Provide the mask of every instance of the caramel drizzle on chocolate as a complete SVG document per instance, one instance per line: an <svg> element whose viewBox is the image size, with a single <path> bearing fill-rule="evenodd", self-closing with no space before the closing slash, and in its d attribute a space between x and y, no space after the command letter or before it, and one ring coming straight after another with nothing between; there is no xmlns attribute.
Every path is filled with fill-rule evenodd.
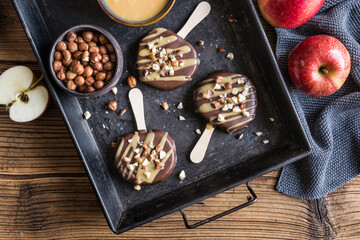
<svg viewBox="0 0 360 240"><path fill-rule="evenodd" d="M147 70L146 76L140 76L141 81L149 81L191 81L191 76L177 75L177 71L178 72L183 69L189 67L197 66L200 62L198 58L193 58L185 59L181 56L176 56L175 53L173 57L178 61L183 63L176 67L169 66L166 70L170 73L160 74L162 69L157 69L157 66L153 67L154 64L160 66L163 62L162 58L156 57L154 61L149 58L153 48L160 49L166 49L167 45L172 43L178 40L178 37L176 35L172 35L165 37L160 35L168 30L164 28L154 28L155 33L150 34L143 39L140 45L146 47L139 51L138 56L143 58L137 61L137 70ZM186 45L172 49L172 52L182 51L184 55L191 52L191 48ZM154 40L148 41L150 39ZM172 73L169 72L173 71Z"/></svg>
<svg viewBox="0 0 360 240"><path fill-rule="evenodd" d="M154 140L155 134L150 131L146 136L142 144L140 141L139 133L135 132L131 139L128 140L128 144L125 149L122 155L120 155L125 145L125 138L122 139L114 159L120 159L117 165L117 169L125 162L124 159L127 158L129 162L126 163L126 167L122 174L123 178L129 180L131 176L136 169L136 179L141 179L141 182L152 183L157 175L162 169L156 166L164 166L166 162L170 157L173 151L173 146L168 152L164 152L165 155L160 159L157 159L158 161L156 165L156 156L161 153L153 154L155 150L156 146L163 148L168 137L168 133L166 132L158 144L154 147ZM149 160L147 156L154 156L154 160Z"/></svg>
<svg viewBox="0 0 360 240"><path fill-rule="evenodd" d="M255 111L250 111L257 107L256 91L249 81L242 75L237 74L223 77L221 83L216 84L216 78L205 79L200 85L200 86L195 92L196 96L194 100L201 101L200 106L194 111L211 114L210 121L213 125L222 125L226 123L232 123L230 127L226 128L227 132L232 133L244 127L254 119L255 115ZM219 104L216 108L212 105L220 99L224 99L224 103ZM231 99L231 109L229 106L225 99ZM226 86L229 82L232 88L227 90ZM241 109L240 107L244 102L245 106ZM219 121L219 115L223 118ZM209 95L203 96L204 93ZM238 96L241 94L242 99Z"/></svg>

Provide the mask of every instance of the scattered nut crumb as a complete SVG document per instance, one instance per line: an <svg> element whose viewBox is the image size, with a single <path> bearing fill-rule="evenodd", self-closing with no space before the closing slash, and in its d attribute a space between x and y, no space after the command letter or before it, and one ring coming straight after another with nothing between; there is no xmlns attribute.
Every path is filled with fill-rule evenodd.
<svg viewBox="0 0 360 240"><path fill-rule="evenodd" d="M121 116L125 114L126 110L127 109L121 109L119 113L120 116L121 114Z"/></svg>
<svg viewBox="0 0 360 240"><path fill-rule="evenodd" d="M138 191L142 190L141 189L141 186L139 185L134 185L134 189Z"/></svg>
<svg viewBox="0 0 360 240"><path fill-rule="evenodd" d="M238 20L238 19L234 17L231 17L227 20L230 22L237 22Z"/></svg>
<svg viewBox="0 0 360 240"><path fill-rule="evenodd" d="M117 87L114 87L110 90L116 95L118 91Z"/></svg>
<svg viewBox="0 0 360 240"><path fill-rule="evenodd" d="M224 52L226 50L224 48L220 48L219 47L218 52Z"/></svg>
<svg viewBox="0 0 360 240"><path fill-rule="evenodd" d="M177 107L179 109L183 109L183 104L184 103L180 102Z"/></svg>
<svg viewBox="0 0 360 240"><path fill-rule="evenodd" d="M167 102L162 102L161 105L164 109L164 110L168 110L169 108L169 106Z"/></svg>
<svg viewBox="0 0 360 240"><path fill-rule="evenodd" d="M182 170L178 176L178 177L182 182L186 177L186 175L184 170Z"/></svg>
<svg viewBox="0 0 360 240"><path fill-rule="evenodd" d="M268 119L272 122L276 121L274 120L276 119L271 117Z"/></svg>
<svg viewBox="0 0 360 240"><path fill-rule="evenodd" d="M108 109L114 111L116 111L117 107L117 102L115 101L110 101L108 104Z"/></svg>
<svg viewBox="0 0 360 240"><path fill-rule="evenodd" d="M198 43L199 46L203 46L204 45L204 41L202 40L201 39Z"/></svg>
<svg viewBox="0 0 360 240"><path fill-rule="evenodd" d="M182 116L179 116L179 120L184 121L186 119Z"/></svg>
<svg viewBox="0 0 360 240"><path fill-rule="evenodd" d="M262 135L262 132L258 131L260 132L255 132L255 135L260 136Z"/></svg>
<svg viewBox="0 0 360 240"><path fill-rule="evenodd" d="M102 125L102 126L105 130L106 126L103 124Z"/></svg>
<svg viewBox="0 0 360 240"><path fill-rule="evenodd" d="M268 142L270 141L266 139L262 141L264 145L265 144L270 143Z"/></svg>
<svg viewBox="0 0 360 240"><path fill-rule="evenodd" d="M105 114L108 114L108 111L105 111Z"/></svg>
<svg viewBox="0 0 360 240"><path fill-rule="evenodd" d="M231 52L229 52L226 57L231 60L235 59L234 58L234 54Z"/></svg>
<svg viewBox="0 0 360 240"><path fill-rule="evenodd" d="M200 129L196 129L195 132L200 135L201 134L201 130Z"/></svg>
<svg viewBox="0 0 360 240"><path fill-rule="evenodd" d="M117 147L117 143L115 142L111 142L111 146L112 148L116 148Z"/></svg>
<svg viewBox="0 0 360 240"><path fill-rule="evenodd" d="M242 139L244 135L243 133L239 134L237 137L238 139Z"/></svg>
<svg viewBox="0 0 360 240"><path fill-rule="evenodd" d="M89 111L85 111L84 114L85 119L89 119L91 117L91 113Z"/></svg>

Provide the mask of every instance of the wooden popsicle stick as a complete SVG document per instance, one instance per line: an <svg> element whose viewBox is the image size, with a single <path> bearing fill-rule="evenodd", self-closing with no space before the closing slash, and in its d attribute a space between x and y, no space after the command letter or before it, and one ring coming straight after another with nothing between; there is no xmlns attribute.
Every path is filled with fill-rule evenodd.
<svg viewBox="0 0 360 240"><path fill-rule="evenodd" d="M198 5L186 23L183 27L177 34L183 38L187 38L186 37L191 30L196 26L210 13L211 9L211 7L209 3L205 1L202 2L198 4Z"/></svg>
<svg viewBox="0 0 360 240"><path fill-rule="evenodd" d="M146 132L146 127L144 113L143 95L142 92L137 88L133 88L135 89L131 89L129 93L129 97L130 103L135 117L136 125L137 123L137 128L140 132L140 130L145 130Z"/></svg>
<svg viewBox="0 0 360 240"><path fill-rule="evenodd" d="M190 160L194 163L199 163L203 160L208 147L209 142L214 131L214 127L210 124L207 124L205 129L202 134L200 138L193 149L190 155Z"/></svg>

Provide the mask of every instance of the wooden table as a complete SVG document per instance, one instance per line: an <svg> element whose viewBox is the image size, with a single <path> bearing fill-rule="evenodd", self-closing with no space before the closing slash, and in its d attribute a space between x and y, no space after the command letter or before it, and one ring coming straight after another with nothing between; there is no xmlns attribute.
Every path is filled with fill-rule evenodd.
<svg viewBox="0 0 360 240"><path fill-rule="evenodd" d="M292 198L277 192L274 189L280 171L274 171L251 182L259 198L258 202L251 206L191 231L185 228L181 215L177 212L149 223L118 236L114 235L108 227L98 202L86 175L73 143L56 105L52 100L47 111L39 120L22 124L11 122L5 109L0 111L0 239L143 239L152 238L195 239L247 239L252 238L285 239L310 239L319 238L360 239L360 181L359 177L322 199L314 201L309 201ZM28 66L38 74L40 73L36 60L10 0L1 0L0 5L0 73L12 66L20 64ZM201 220L237 205L246 199L247 191L245 186L240 186L185 209L191 220ZM275 40L274 29L264 22L263 23L273 47Z"/></svg>

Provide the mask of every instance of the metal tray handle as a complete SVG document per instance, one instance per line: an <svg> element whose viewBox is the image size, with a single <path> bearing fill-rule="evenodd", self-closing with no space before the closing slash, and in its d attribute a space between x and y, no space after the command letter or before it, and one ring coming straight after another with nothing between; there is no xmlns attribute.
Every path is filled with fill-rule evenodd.
<svg viewBox="0 0 360 240"><path fill-rule="evenodd" d="M216 215L201 221L194 224L190 225L189 224L187 217L183 209L180 210L181 213L186 227L188 229L193 229L200 226L220 218L236 211L246 207L256 202L257 201L257 197L255 193L248 182L247 181L246 185L252 197L248 197L248 201L238 206L228 210Z"/></svg>

